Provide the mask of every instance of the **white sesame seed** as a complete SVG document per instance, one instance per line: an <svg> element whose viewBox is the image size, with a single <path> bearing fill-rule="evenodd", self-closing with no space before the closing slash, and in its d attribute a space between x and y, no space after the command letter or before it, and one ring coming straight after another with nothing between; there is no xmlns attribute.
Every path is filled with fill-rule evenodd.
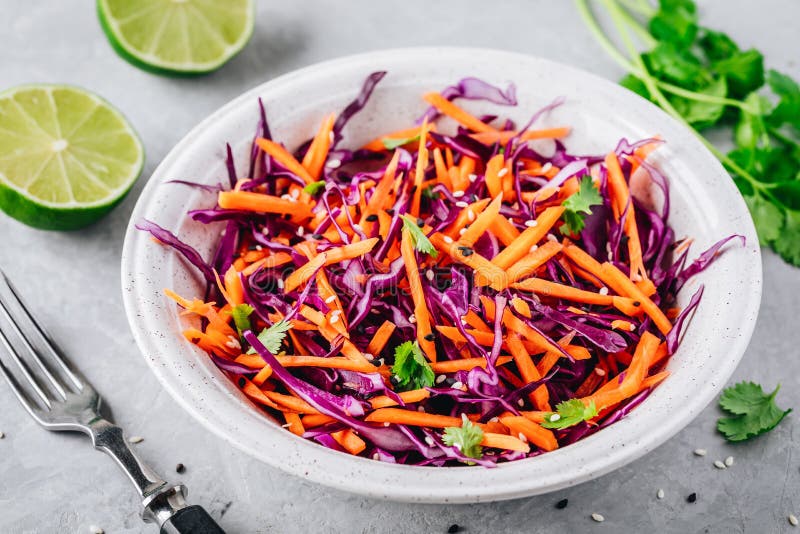
<svg viewBox="0 0 800 534"><path fill-rule="evenodd" d="M727 467L724 462L723 462L719 460L715 460L713 464L714 466L715 467L719 469L726 469Z"/></svg>
<svg viewBox="0 0 800 534"><path fill-rule="evenodd" d="M331 324L335 324L339 320L339 316L334 314L332 314L329 320L330 325Z"/></svg>
<svg viewBox="0 0 800 534"><path fill-rule="evenodd" d="M527 227L532 228L537 226L539 222L534 219L532 219L530 220L525 221L524 225Z"/></svg>
<svg viewBox="0 0 800 534"><path fill-rule="evenodd" d="M558 238L553 234L552 233L548 233L547 236L547 240L553 242L558 242Z"/></svg>
<svg viewBox="0 0 800 534"><path fill-rule="evenodd" d="M430 281L433 281L435 276L435 274L433 270L432 269L428 269L425 274L426 278Z"/></svg>
<svg viewBox="0 0 800 534"><path fill-rule="evenodd" d="M501 178L505 176L508 172L508 169L504 167L499 171L497 175Z"/></svg>
<svg viewBox="0 0 800 534"><path fill-rule="evenodd" d="M514 219L512 217L508 217L507 219L510 224L514 224Z"/></svg>
<svg viewBox="0 0 800 534"><path fill-rule="evenodd" d="M331 312L332 317L333 316L339 316L342 312L342 310L338 309L336 309Z"/></svg>
<svg viewBox="0 0 800 534"><path fill-rule="evenodd" d="M279 289L284 289L285 285L285 283L283 279L278 279L277 281L277 285Z"/></svg>
<svg viewBox="0 0 800 534"><path fill-rule="evenodd" d="M549 421L552 422L556 422L560 420L561 418L560 414L556 413L554 413L550 416Z"/></svg>
<svg viewBox="0 0 800 534"><path fill-rule="evenodd" d="M331 304L332 303L336 300L336 296L334 295L330 295L332 296L327 297L324 302L327 304Z"/></svg>
<svg viewBox="0 0 800 534"><path fill-rule="evenodd" d="M375 360L375 362L378 366L382 366L384 363L384 359L382 358L378 358L380 359Z"/></svg>
<svg viewBox="0 0 800 534"><path fill-rule="evenodd" d="M499 422L499 417L495 416L490 419L489 422L495 423Z"/></svg>
<svg viewBox="0 0 800 534"><path fill-rule="evenodd" d="M539 248L538 245L532 245L529 250L529 253L533 253L534 252Z"/></svg>
<svg viewBox="0 0 800 534"><path fill-rule="evenodd" d="M540 172L545 173L549 171L552 167L552 163L548 162L546 164L541 167Z"/></svg>
<svg viewBox="0 0 800 534"><path fill-rule="evenodd" d="M730 467L734 464L734 460L733 456L729 456L724 460L724 464L728 467Z"/></svg>
<svg viewBox="0 0 800 534"><path fill-rule="evenodd" d="M89 529L90 534L104 534L104 530L100 527L95 525L91 525L90 524Z"/></svg>
<svg viewBox="0 0 800 534"><path fill-rule="evenodd" d="M610 250L607 254L607 257L608 261L613 261L613 254Z"/></svg>
<svg viewBox="0 0 800 534"><path fill-rule="evenodd" d="M264 235L268 235L269 231L268 227L264 226L263 228L262 226L261 233Z"/></svg>
<svg viewBox="0 0 800 534"><path fill-rule="evenodd" d="M466 233L467 229L468 228L463 228L459 230L459 235L464 235Z"/></svg>
<svg viewBox="0 0 800 534"><path fill-rule="evenodd" d="M629 329L632 332L636 330L636 328L635 324L631 323L630 322Z"/></svg>
<svg viewBox="0 0 800 534"><path fill-rule="evenodd" d="M412 314L408 317L408 321L413 324L416 323L416 318L414 314Z"/></svg>
<svg viewBox="0 0 800 534"><path fill-rule="evenodd" d="M334 169L340 167L342 163L339 159L334 159L327 162L326 166L329 168Z"/></svg>
<svg viewBox="0 0 800 534"><path fill-rule="evenodd" d="M422 405L418 406L417 411L420 412L425 412L425 410L424 406L420 406Z"/></svg>
<svg viewBox="0 0 800 534"><path fill-rule="evenodd" d="M463 387L463 383L461 381L457 381L452 384L452 389L460 389Z"/></svg>
<svg viewBox="0 0 800 534"><path fill-rule="evenodd" d="M453 243L453 239L449 236L445 235L443 238L444 242L448 244L452 244Z"/></svg>
<svg viewBox="0 0 800 534"><path fill-rule="evenodd" d="M458 207L462 208L466 208L470 205L467 202L463 201L458 201L454 204Z"/></svg>
<svg viewBox="0 0 800 534"><path fill-rule="evenodd" d="M635 282L639 282L643 280L641 275L637 273L635 273L631 276L631 280Z"/></svg>
<svg viewBox="0 0 800 534"><path fill-rule="evenodd" d="M424 440L429 446L433 446L435 443L435 442L431 436L425 436Z"/></svg>
<svg viewBox="0 0 800 534"><path fill-rule="evenodd" d="M330 131L329 134L329 140L332 144L333 143L335 139L335 135L333 131Z"/></svg>
<svg viewBox="0 0 800 534"><path fill-rule="evenodd" d="M604 286L600 288L598 292L600 295L604 295L604 296L609 294L609 288Z"/></svg>
<svg viewBox="0 0 800 534"><path fill-rule="evenodd" d="M464 191L456 191L452 193L453 197L458 198L462 197L466 194L465 193Z"/></svg>
<svg viewBox="0 0 800 534"><path fill-rule="evenodd" d="M596 522L602 522L605 520L604 516L598 513L592 513L591 516L592 520L593 520Z"/></svg>
<svg viewBox="0 0 800 534"><path fill-rule="evenodd" d="M370 353L364 352L363 355L366 359L371 361L374 360L375 356Z"/></svg>
<svg viewBox="0 0 800 534"><path fill-rule="evenodd" d="M256 251L262 251L263 249L264 248L260 245L256 245L255 248Z"/></svg>
<svg viewBox="0 0 800 534"><path fill-rule="evenodd" d="M389 427L390 425L390 423L389 422L385 422L383 423L384 427Z"/></svg>
<svg viewBox="0 0 800 534"><path fill-rule="evenodd" d="M525 406L524 405L524 399L520 398L519 400L518 398L517 404L521 407Z"/></svg>
<svg viewBox="0 0 800 534"><path fill-rule="evenodd" d="M598 376L602 377L606 375L606 371L603 369L599 367L596 367L594 371Z"/></svg>
<svg viewBox="0 0 800 534"><path fill-rule="evenodd" d="M656 495L659 500L664 498L665 497L665 493L663 489L658 489L658 490Z"/></svg>
<svg viewBox="0 0 800 534"><path fill-rule="evenodd" d="M225 343L225 346L232 349L237 350L241 348L239 341L232 337L230 335L228 339Z"/></svg>
<svg viewBox="0 0 800 534"><path fill-rule="evenodd" d="M472 209L468 209L467 214L468 219L470 222L474 221L476 217L474 212Z"/></svg>
<svg viewBox="0 0 800 534"><path fill-rule="evenodd" d="M290 195L286 194L282 194L280 198L284 200L290 200L292 199Z"/></svg>
<svg viewBox="0 0 800 534"><path fill-rule="evenodd" d="M446 375L438 375L435 380L435 382L437 385L443 383L446 379L447 378Z"/></svg>
<svg viewBox="0 0 800 534"><path fill-rule="evenodd" d="M697 456L704 457L707 453L706 449L700 448L698 448L693 451L693 453Z"/></svg>
<svg viewBox="0 0 800 534"><path fill-rule="evenodd" d="M798 526L800 523L795 515L790 513L787 518L789 523L793 526Z"/></svg>
<svg viewBox="0 0 800 534"><path fill-rule="evenodd" d="M291 427L292 425L292 423L286 423L280 426L283 428L287 428L287 429Z"/></svg>
<svg viewBox="0 0 800 534"><path fill-rule="evenodd" d="M291 196L296 199L299 198L300 194L300 190L299 189L295 189L291 191Z"/></svg>
<svg viewBox="0 0 800 534"><path fill-rule="evenodd" d="M301 237L304 235L305 231L304 227L302 226L298 226L296 233L297 235Z"/></svg>
<svg viewBox="0 0 800 534"><path fill-rule="evenodd" d="M528 440L526 436L522 433L520 432L518 435L518 439L523 442L527 444Z"/></svg>
<svg viewBox="0 0 800 534"><path fill-rule="evenodd" d="M477 175L473 173L472 173L468 175L468 177L469 181L474 183L477 179Z"/></svg>
<svg viewBox="0 0 800 534"><path fill-rule="evenodd" d="M130 443L134 443L134 444L142 442L144 439L143 437L139 436L133 436L128 439L128 440Z"/></svg>
<svg viewBox="0 0 800 534"><path fill-rule="evenodd" d="M220 233L220 236L224 236L226 235L226 231L224 230L223 229Z"/></svg>
<svg viewBox="0 0 800 534"><path fill-rule="evenodd" d="M0 439L4 439L5 438L5 434L1 431L0 432Z"/></svg>

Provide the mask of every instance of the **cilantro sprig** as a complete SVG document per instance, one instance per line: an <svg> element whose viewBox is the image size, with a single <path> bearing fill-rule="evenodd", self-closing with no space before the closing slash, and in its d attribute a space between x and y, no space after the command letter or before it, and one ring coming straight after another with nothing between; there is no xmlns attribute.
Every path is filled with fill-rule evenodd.
<svg viewBox="0 0 800 534"><path fill-rule="evenodd" d="M422 352L417 342L407 341L396 347L394 357L394 363L392 369L393 377L396 382L398 391L412 390L430 386L434 384L435 374Z"/></svg>
<svg viewBox="0 0 800 534"><path fill-rule="evenodd" d="M580 399L571 399L560 403L556 407L556 412L545 413L544 420L540 426L550 429L562 429L570 427L591 419L599 415L594 402L592 400L587 407Z"/></svg>
<svg viewBox="0 0 800 534"><path fill-rule="evenodd" d="M254 311L253 307L247 304L238 304L231 309L231 316L239 334L241 336L243 332L252 329L249 317Z"/></svg>
<svg viewBox="0 0 800 534"><path fill-rule="evenodd" d="M413 218L407 215L403 215L403 229L409 232L415 249L420 252L429 255L434 258L438 257L438 252Z"/></svg>
<svg viewBox="0 0 800 534"><path fill-rule="evenodd" d="M291 323L281 319L280 321L264 329L257 336L260 341L270 353L275 354L280 352L282 343L286 336L286 332L291 328ZM255 350L251 347L247 354L255 354Z"/></svg>
<svg viewBox="0 0 800 534"><path fill-rule="evenodd" d="M456 448L460 451L462 455L472 458L478 459L482 457L482 446L479 444L483 441L484 435L483 430L478 426L471 422L466 416L462 414L462 427L445 427L442 439L445 444Z"/></svg>
<svg viewBox="0 0 800 534"><path fill-rule="evenodd" d="M783 410L777 406L774 400L780 388L778 385L770 394L764 392L761 386L752 382L741 382L724 390L719 400L720 407L732 416L719 418L717 424L718 429L728 441L743 441L767 432L775 428L792 409Z"/></svg>
<svg viewBox="0 0 800 534"><path fill-rule="evenodd" d="M303 191L309 194L309 195L314 196L321 192L325 187L325 181L323 180L310 183L303 188Z"/></svg>
<svg viewBox="0 0 800 534"><path fill-rule="evenodd" d="M404 138L383 138L382 143L385 149L389 150L393 150L397 148L413 142L419 141L420 137L420 134L416 134L418 135Z"/></svg>
<svg viewBox="0 0 800 534"><path fill-rule="evenodd" d="M703 27L693 0L659 0L657 10L644 0L597 0L610 15L624 48L618 48L600 25L589 7L589 0L576 0L576 4L587 25L603 47L628 73L619 83L651 101L694 130L700 139L728 170L743 195L753 217L761 243L772 248L789 263L800 267L800 86L790 76L764 68L764 56L756 49L743 50L726 34ZM711 126L726 128L731 132L735 148L724 154L700 133Z"/></svg>
<svg viewBox="0 0 800 534"><path fill-rule="evenodd" d="M564 210L563 215L565 229L571 234L576 234L583 230L585 223L584 219L586 215L590 215L592 206L598 205L602 204L602 198L597 190L593 185L591 177L585 175L580 181L578 191L567 198L563 203Z"/></svg>

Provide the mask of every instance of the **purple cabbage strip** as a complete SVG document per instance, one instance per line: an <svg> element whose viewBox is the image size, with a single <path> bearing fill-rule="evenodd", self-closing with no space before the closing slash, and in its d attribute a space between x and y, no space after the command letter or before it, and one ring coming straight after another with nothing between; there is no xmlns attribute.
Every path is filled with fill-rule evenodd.
<svg viewBox="0 0 800 534"><path fill-rule="evenodd" d="M159 241L164 244L173 248L177 251L182 254L185 259L199 270L209 284L215 284L216 282L212 268L204 261L199 253L194 248L180 240L177 236L153 222L148 220L143 220L135 224L136 229L148 232Z"/></svg>

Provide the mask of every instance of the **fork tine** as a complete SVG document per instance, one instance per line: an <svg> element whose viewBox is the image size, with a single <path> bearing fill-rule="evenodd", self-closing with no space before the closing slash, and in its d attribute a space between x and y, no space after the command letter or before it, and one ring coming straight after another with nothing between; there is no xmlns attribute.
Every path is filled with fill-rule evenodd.
<svg viewBox="0 0 800 534"><path fill-rule="evenodd" d="M4 272L0 269L0 281L8 290L35 331L41 345L46 348L61 370L79 391L83 390L86 382L78 373L74 371L52 341L49 336L38 323L30 312ZM22 332L19 326L12 316L3 298L2 292L0 292L0 307L16 331L21 337L35 359L39 367L62 396L67 397L61 384L46 367L30 341Z"/></svg>
<svg viewBox="0 0 800 534"><path fill-rule="evenodd" d="M14 394L29 414L38 422L43 423L39 415L40 411L29 398L23 389L0 358L0 370L11 387Z"/></svg>
<svg viewBox="0 0 800 534"><path fill-rule="evenodd" d="M51 401L41 388L30 372L27 366L21 358L1 328L0 329L0 342L6 351L17 364L25 378L36 392L48 409L51 408ZM21 389L18 384L11 384L14 389L19 398ZM10 374L3 364L4 372L8 378Z"/></svg>

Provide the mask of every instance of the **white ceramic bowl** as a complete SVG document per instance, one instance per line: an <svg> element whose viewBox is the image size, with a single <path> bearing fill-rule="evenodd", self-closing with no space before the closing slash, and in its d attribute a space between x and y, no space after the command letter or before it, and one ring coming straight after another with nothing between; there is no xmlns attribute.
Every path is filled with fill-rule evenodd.
<svg viewBox="0 0 800 534"><path fill-rule="evenodd" d="M156 170L139 199L128 228L122 258L123 297L133 334L151 369L174 398L202 424L248 454L295 475L336 488L382 499L428 502L475 502L514 498L552 491L597 477L642 456L681 430L713 399L731 375L747 347L755 323L761 296L761 262L757 238L747 209L726 171L689 131L648 102L610 82L567 66L530 56L491 50L448 48L421 48L375 52L322 63L279 77L236 98L199 124L175 147ZM232 143L241 173L257 120L257 96L265 102L272 134L292 148L311 135L323 113L341 109L356 94L365 76L374 70L389 70L366 109L347 126L345 146L357 146L379 133L406 126L426 107L420 96L423 92L440 89L469 74L499 84L515 81L520 106L498 110L523 124L532 112L562 94L567 101L538 124L574 126L567 145L572 153L605 153L623 137L634 140L660 133L668 143L657 151L656 162L670 180L672 209L671 222L677 236L693 236L695 255L720 238L736 233L746 236L747 246L729 249L678 296L683 305L701 282L707 289L679 350L669 362L670 377L625 419L581 441L548 454L487 469L480 467L418 467L388 464L335 452L287 432L248 401L199 349L186 342L180 333L185 324L175 305L162 294L165 287L187 296L202 294L197 277L172 251L154 244L145 233L134 230L134 223L146 217L173 231L207 255L221 228L193 223L184 216L187 209L213 205L213 195L164 182L177 178L213 184L224 180L224 142ZM474 111L498 109L492 105L468 102L463 105Z"/></svg>

